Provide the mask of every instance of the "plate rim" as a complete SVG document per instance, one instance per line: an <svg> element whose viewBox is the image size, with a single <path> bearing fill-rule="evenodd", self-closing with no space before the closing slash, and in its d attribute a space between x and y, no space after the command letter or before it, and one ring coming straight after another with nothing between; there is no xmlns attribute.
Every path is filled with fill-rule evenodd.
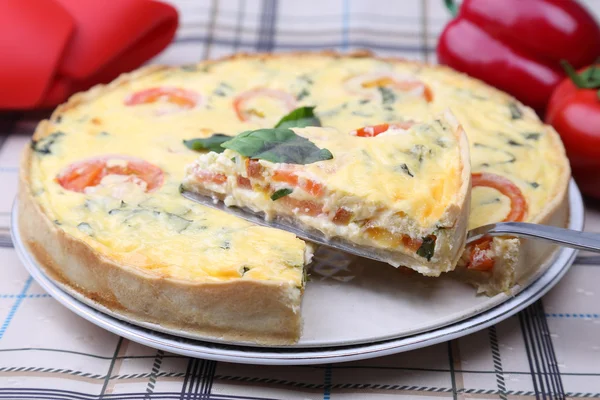
<svg viewBox="0 0 600 400"><path fill-rule="evenodd" d="M377 357L412 350L458 338L485 328L510 317L539 299L553 287L570 268L578 252L577 250L565 248L559 249L557 256L545 272L518 293L500 304L458 322L407 336L380 341L345 346L325 347L296 347L292 348L227 344L186 338L167 333L158 332L148 328L126 322L104 313L82 302L63 290L42 272L37 263L26 250L17 232L16 208L13 204L13 211L11 215L11 234L18 257L35 280L58 301L64 306L81 317L98 326L111 332L142 344L174 353L220 361L253 364L276 365L304 365L351 361ZM571 179L568 192L569 202L569 228L583 230L584 220L584 207L581 194L575 182Z"/></svg>

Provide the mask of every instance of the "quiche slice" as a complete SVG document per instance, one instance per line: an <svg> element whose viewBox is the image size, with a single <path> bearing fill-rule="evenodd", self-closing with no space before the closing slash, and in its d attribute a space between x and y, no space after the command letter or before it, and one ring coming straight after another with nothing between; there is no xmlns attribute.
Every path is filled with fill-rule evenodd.
<svg viewBox="0 0 600 400"><path fill-rule="evenodd" d="M334 237L354 246L359 246L392 265L408 267L425 275L436 276L454 268L464 248L470 196L470 164L467 138L462 128L449 111L428 122L405 122L366 127L349 133L326 127L281 128L256 130L244 133L222 144L226 151L205 153L187 167L183 185L185 189L224 201L226 205L246 208L264 214L266 219L279 218L290 220L304 229L320 231L328 237Z"/></svg>

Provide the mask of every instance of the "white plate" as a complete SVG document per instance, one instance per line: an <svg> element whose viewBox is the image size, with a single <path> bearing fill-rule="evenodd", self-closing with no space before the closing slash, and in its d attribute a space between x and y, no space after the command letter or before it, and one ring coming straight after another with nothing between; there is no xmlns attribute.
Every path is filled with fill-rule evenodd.
<svg viewBox="0 0 600 400"><path fill-rule="evenodd" d="M323 261L317 265L307 288L303 304L304 332L299 344L282 348L244 347L248 344L209 343L207 338L202 341L184 339L182 332L166 329L158 325L141 323L115 314L66 287L60 287L45 276L36 261L28 252L19 238L16 206L13 210L13 240L19 256L34 278L61 303L97 325L135 341L176 353L232 362L279 364L305 364L366 358L408 350L440 342L476 331L508 317L535 301L554 285L570 266L576 254L575 250L564 248L559 250L548 264L540 267L539 272L514 290L513 296L500 295L490 298L474 295L473 288L448 279L430 279L403 275L396 270L382 265L369 265L368 273L364 273L367 266L361 263L353 263L352 267L344 266L345 258ZM576 185L571 181L569 196L569 228L580 230L583 226L583 203ZM335 258L341 258L338 253L329 253ZM118 319L124 319L141 327Z"/></svg>

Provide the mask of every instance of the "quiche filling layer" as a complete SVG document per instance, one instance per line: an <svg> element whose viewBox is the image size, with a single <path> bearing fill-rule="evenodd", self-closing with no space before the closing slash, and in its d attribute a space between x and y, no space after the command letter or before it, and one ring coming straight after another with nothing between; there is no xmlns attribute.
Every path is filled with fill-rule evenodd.
<svg viewBox="0 0 600 400"><path fill-rule="evenodd" d="M307 262L307 245L290 234L280 231L254 226L226 214L199 206L181 197L178 190L187 166L199 155L185 146L182 141L222 134L232 136L245 131L273 126L281 117L296 107L316 105L315 111L324 125L343 133L357 132L361 127L410 121L423 121L450 108L469 136L472 172L502 179L484 179L472 192L469 228L514 217L533 222L564 188L558 178L564 169L564 156L552 134L529 109L524 108L507 95L446 68L368 58L337 57L309 54L296 57L243 57L197 65L159 69L100 92L95 99L63 110L47 124L48 135L33 142L34 155L31 161L31 186L36 200L58 228L79 239L106 256L161 276L200 281L248 279L285 282L302 288L303 265ZM350 214L329 215L333 229L362 217L361 210L350 208ZM435 205L422 209L423 222L433 220L437 212ZM372 229L370 239L384 243L388 233ZM234 168L254 186L256 182L244 175L244 160L238 160ZM302 191L294 189L294 196L286 196L278 201L303 200ZM312 214L311 207L301 202L296 208ZM494 267L483 257L482 270ZM432 231L422 230L419 235L427 237ZM474 249L472 261L481 260ZM381 157L379 150L369 157ZM490 183L509 182L511 186ZM248 185L243 178L237 185ZM480 248L487 255L487 245Z"/></svg>
<svg viewBox="0 0 600 400"><path fill-rule="evenodd" d="M373 127L363 128L371 135L341 132L333 128L309 127L292 129L296 134L332 154L332 158L304 165L250 158L228 149L221 153L211 152L203 155L187 169L184 188L221 199L229 206L246 207L256 212L263 212L268 220L278 215L289 218L306 227L318 230L330 237L339 237L356 244L411 256L411 267L432 267L436 262L443 264L443 269L448 270L455 267L446 243L454 235L464 236L465 232L457 232L452 229L456 224L458 215L448 218L444 216L451 204L458 203L463 184L463 165L459 140L453 127L441 117L428 123L406 123L402 126L393 126L376 134ZM391 258L389 262L397 266L404 261ZM463 197L469 194L464 190Z"/></svg>

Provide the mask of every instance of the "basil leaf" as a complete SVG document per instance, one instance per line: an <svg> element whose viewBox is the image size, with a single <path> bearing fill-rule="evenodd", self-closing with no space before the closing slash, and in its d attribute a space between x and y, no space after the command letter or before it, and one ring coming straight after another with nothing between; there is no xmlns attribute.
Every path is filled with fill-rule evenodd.
<svg viewBox="0 0 600 400"><path fill-rule="evenodd" d="M221 145L222 147L233 150L244 156L255 159L261 159L275 163L306 164L332 159L334 157L328 149L321 149L304 137L298 135L290 129L275 128L273 129L262 129L244 132Z"/></svg>
<svg viewBox="0 0 600 400"><path fill-rule="evenodd" d="M192 150L199 151L211 151L219 153L223 152L225 150L221 146L222 143L229 141L233 137L218 133L210 137L206 138L199 138L188 140L182 140L185 146Z"/></svg>
<svg viewBox="0 0 600 400"><path fill-rule="evenodd" d="M427 261L430 261L434 254L435 245L435 241L436 241L434 237L428 236L429 237L424 237L422 238L423 242L419 248L416 252L418 255L427 259Z"/></svg>
<svg viewBox="0 0 600 400"><path fill-rule="evenodd" d="M282 188L284 189L280 189L274 192L270 197L273 201L275 201L292 193L293 191L293 189L287 188Z"/></svg>
<svg viewBox="0 0 600 400"><path fill-rule="evenodd" d="M297 127L301 128L309 126L321 126L321 123L318 117L315 116L314 111L315 107L314 106L310 107L301 107L294 110L285 116L276 124L274 128L290 128Z"/></svg>

